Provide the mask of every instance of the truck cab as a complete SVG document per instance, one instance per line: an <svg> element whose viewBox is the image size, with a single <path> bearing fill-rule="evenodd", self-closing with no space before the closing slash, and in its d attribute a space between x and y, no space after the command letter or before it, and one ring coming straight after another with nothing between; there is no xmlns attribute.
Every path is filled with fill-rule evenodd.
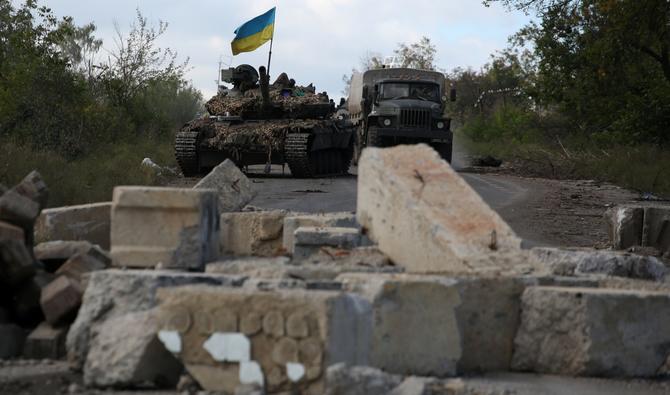
<svg viewBox="0 0 670 395"><path fill-rule="evenodd" d="M451 161L453 135L450 129L450 119L444 116L445 105L447 101L444 76L440 73L432 71L396 68L372 70L353 76L348 104L352 122L357 126L356 147L356 158L363 148L369 146L385 147L400 144L426 143L434 147L446 161Z"/></svg>

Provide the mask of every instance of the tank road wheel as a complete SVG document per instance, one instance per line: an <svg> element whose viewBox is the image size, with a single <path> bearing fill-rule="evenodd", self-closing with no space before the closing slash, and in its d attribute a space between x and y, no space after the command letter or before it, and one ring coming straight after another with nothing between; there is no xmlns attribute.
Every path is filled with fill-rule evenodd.
<svg viewBox="0 0 670 395"><path fill-rule="evenodd" d="M286 135L284 150L284 156L293 177L300 178L309 178L314 177L318 172L317 164L315 161L314 153L309 151L311 133L290 133Z"/></svg>
<svg viewBox="0 0 670 395"><path fill-rule="evenodd" d="M190 177L197 176L200 172L199 158L198 151L200 139L199 132L188 130L187 131L181 130L175 135L175 157L185 177Z"/></svg>

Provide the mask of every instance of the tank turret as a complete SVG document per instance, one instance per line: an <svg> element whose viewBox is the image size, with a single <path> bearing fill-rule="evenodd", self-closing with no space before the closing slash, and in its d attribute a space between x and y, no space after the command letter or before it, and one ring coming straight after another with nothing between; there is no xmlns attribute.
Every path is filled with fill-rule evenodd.
<svg viewBox="0 0 670 395"><path fill-rule="evenodd" d="M249 65L241 65L221 71L221 80L233 85L232 89L221 90L205 104L210 116L187 123L177 134L175 145L176 158L185 175L197 175L227 159L231 159L240 167L256 164L266 164L288 164L292 174L297 177L309 177L347 173L353 153L353 128L349 120L334 116L334 107L325 92L317 93L314 85L300 86L282 72L274 83L270 84L266 68L262 66L257 70Z"/></svg>

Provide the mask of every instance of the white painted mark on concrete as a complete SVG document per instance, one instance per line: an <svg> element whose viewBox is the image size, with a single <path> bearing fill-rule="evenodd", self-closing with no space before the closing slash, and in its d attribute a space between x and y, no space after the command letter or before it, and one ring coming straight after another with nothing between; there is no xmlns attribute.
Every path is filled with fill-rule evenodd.
<svg viewBox="0 0 670 395"><path fill-rule="evenodd" d="M235 362L246 362L250 360L250 341L244 334L238 333L226 333L216 332L211 335L203 345L203 347L215 360L220 362L224 361Z"/></svg>
<svg viewBox="0 0 670 395"><path fill-rule="evenodd" d="M305 374L305 370L304 365L303 365L299 363L294 363L290 362L286 364L287 374L287 376L292 382L296 382L300 380Z"/></svg>
<svg viewBox="0 0 670 395"><path fill-rule="evenodd" d="M173 353L180 353L182 348L181 339L180 335L177 331L161 330L158 334L159 340L163 343L167 350Z"/></svg>
<svg viewBox="0 0 670 395"><path fill-rule="evenodd" d="M262 387L264 384L264 378L263 373L259 364L255 361L246 361L240 363L239 374L239 379L242 384L258 384Z"/></svg>

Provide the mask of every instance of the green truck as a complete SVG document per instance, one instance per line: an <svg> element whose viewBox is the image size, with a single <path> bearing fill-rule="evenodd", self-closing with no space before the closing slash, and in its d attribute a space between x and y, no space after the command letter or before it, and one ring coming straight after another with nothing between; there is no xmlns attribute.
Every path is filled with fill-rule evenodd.
<svg viewBox="0 0 670 395"><path fill-rule="evenodd" d="M357 161L363 148L368 146L383 147L404 144L426 143L432 146L446 161L451 162L453 134L450 128L451 119L444 116L447 100L455 101L455 90L451 89L447 92L445 76L441 72L403 68L383 68L356 73L352 76L347 106L350 118L356 129L354 161Z"/></svg>

